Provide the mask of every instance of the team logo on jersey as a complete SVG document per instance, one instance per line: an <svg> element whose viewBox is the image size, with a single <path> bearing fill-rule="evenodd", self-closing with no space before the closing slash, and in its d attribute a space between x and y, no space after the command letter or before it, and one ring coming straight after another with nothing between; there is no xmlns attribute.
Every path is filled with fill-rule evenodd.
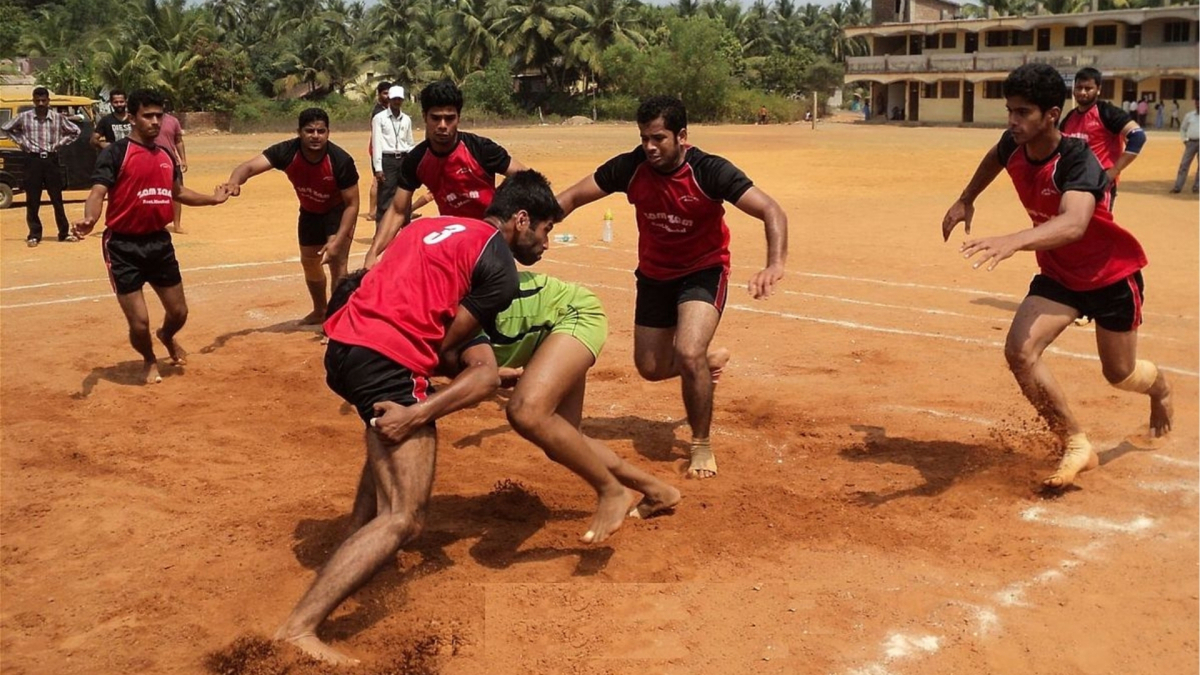
<svg viewBox="0 0 1200 675"><path fill-rule="evenodd" d="M685 194L679 198L679 202L683 204L690 204L699 202L698 198L692 195Z"/></svg>
<svg viewBox="0 0 1200 675"><path fill-rule="evenodd" d="M173 167L168 163L163 162L159 165L161 169L170 169Z"/></svg>

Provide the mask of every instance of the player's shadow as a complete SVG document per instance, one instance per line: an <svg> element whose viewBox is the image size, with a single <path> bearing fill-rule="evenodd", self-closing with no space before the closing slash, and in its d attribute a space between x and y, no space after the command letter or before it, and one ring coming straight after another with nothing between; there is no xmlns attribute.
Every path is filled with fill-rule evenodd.
<svg viewBox="0 0 1200 675"><path fill-rule="evenodd" d="M591 437L604 441L631 439L634 450L643 457L651 461L662 462L671 462L688 457L688 445L684 442L675 438L675 430L687 423L685 418L674 420L658 420L629 415L616 417L600 418L596 417L584 418L582 425L584 433Z"/></svg>
<svg viewBox="0 0 1200 675"><path fill-rule="evenodd" d="M219 335L208 345L202 347L199 351L204 354L210 354L226 346L227 343L234 339L260 333L272 334L309 333L313 335L313 341L320 342L320 325L302 325L296 320L290 320L263 327L249 328Z"/></svg>
<svg viewBox="0 0 1200 675"><path fill-rule="evenodd" d="M321 633L338 639L352 636L372 626L388 613L387 607L406 601L408 582L452 568L457 563L446 550L461 541L474 540L468 552L477 563L490 569L506 569L515 564L544 561L567 557L578 557L573 576L593 576L605 568L614 553L612 547L538 547L522 549L522 545L551 520L585 521L591 514L575 510L552 510L540 498L515 482L503 481L489 494L472 496L435 495L430 502L426 524L422 533L402 549L402 554L418 554L417 563L402 568L399 562L386 564L357 596L357 605L351 612L332 618ZM299 563L312 570L325 564L349 533L349 514L334 518L301 520L295 528L293 550Z"/></svg>
<svg viewBox="0 0 1200 675"><path fill-rule="evenodd" d="M71 399L80 400L88 398L101 380L124 386L155 386L146 384L142 376L143 361L139 360L121 362L111 366L103 366L94 368L83 380L80 387L80 391L71 394ZM164 380L182 374L182 368L170 365L163 360L158 363L159 372Z"/></svg>
<svg viewBox="0 0 1200 675"><path fill-rule="evenodd" d="M842 449L838 454L847 461L910 466L919 473L924 482L920 485L888 492L864 490L853 493L853 500L864 506L877 507L897 499L909 497L932 497L945 493L955 482L998 465L1001 454L996 449L952 441L928 441L888 436L885 428L868 425L851 425L851 429L865 435L861 442Z"/></svg>
<svg viewBox="0 0 1200 675"><path fill-rule="evenodd" d="M1021 304L1016 301L990 297L981 297L970 300L970 304L995 308L1008 312L1015 313Z"/></svg>

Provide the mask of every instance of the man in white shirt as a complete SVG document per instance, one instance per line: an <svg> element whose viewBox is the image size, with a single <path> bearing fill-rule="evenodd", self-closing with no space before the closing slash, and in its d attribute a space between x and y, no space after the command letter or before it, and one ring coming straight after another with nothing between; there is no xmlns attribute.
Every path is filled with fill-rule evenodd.
<svg viewBox="0 0 1200 675"><path fill-rule="evenodd" d="M410 117L401 110L405 99L405 89L401 86L392 86L388 92L388 107L376 115L372 121L372 167L378 186L377 206L375 215L377 224L382 221L384 211L390 206L396 191L402 158L415 146Z"/></svg>
<svg viewBox="0 0 1200 675"><path fill-rule="evenodd" d="M1200 98L1193 101L1194 105L1193 109L1184 116L1180 130L1182 140L1184 144L1184 150L1178 170L1174 186L1170 193L1179 193L1183 188L1191 165L1200 149ZM1198 170L1196 178L1193 182L1192 192L1197 193L1200 188L1200 170Z"/></svg>

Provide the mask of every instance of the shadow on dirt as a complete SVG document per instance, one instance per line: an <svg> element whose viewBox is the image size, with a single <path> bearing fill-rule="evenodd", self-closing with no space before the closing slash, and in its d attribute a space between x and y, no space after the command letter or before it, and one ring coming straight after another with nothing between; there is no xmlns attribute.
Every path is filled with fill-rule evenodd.
<svg viewBox="0 0 1200 675"><path fill-rule="evenodd" d="M111 366L96 367L87 375L81 383L80 391L71 394L71 398L75 400L82 400L90 396L97 384L102 380L123 386L155 386L146 384L142 376L143 361L139 360L121 362ZM184 374L182 367L170 365L168 361L163 360L158 362L159 373L164 380Z"/></svg>
<svg viewBox="0 0 1200 675"><path fill-rule="evenodd" d="M684 442L675 440L674 429L687 424L685 419L658 421L628 415L614 418L585 418L582 422L582 430L587 436L602 441L631 440L636 451L646 459L658 462L671 462L688 457L688 446ZM454 447L460 449L478 446L491 437L515 433L508 424L501 424L463 437L454 443ZM507 394L502 394L497 402L502 408L507 402Z"/></svg>
<svg viewBox="0 0 1200 675"><path fill-rule="evenodd" d="M250 328L223 334L216 337L213 342L198 351L203 354L210 354L226 346L229 341L238 338L260 333L288 334L293 333L309 333L313 335L313 341L318 343L321 338L319 325L300 325L297 320L290 320L263 327Z"/></svg>

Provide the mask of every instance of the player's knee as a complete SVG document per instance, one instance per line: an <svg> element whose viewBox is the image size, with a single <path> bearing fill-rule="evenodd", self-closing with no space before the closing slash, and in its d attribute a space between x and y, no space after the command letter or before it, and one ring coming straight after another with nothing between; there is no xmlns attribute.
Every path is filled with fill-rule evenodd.
<svg viewBox="0 0 1200 675"><path fill-rule="evenodd" d="M1030 371L1036 363L1038 358L1038 353L1029 344L1013 340L1010 340L1006 343L1004 352L1006 361L1010 370L1014 373L1018 374Z"/></svg>
<svg viewBox="0 0 1200 675"><path fill-rule="evenodd" d="M180 327L186 323L189 313L188 307L184 304L177 307L173 307L165 309L165 321L172 325Z"/></svg>
<svg viewBox="0 0 1200 675"><path fill-rule="evenodd" d="M529 397L516 392L510 400L506 408L506 415L510 425L519 435L530 440L537 437L542 424L553 412Z"/></svg>
<svg viewBox="0 0 1200 675"><path fill-rule="evenodd" d="M418 513L400 512L377 517L385 518L384 524L387 532L396 543L397 548L405 543L417 537L423 529L424 519Z"/></svg>
<svg viewBox="0 0 1200 675"><path fill-rule="evenodd" d="M1132 364L1128 365L1123 363L1119 364L1102 363L1102 372L1107 382L1111 385L1116 385L1126 380L1134 371Z"/></svg>
<svg viewBox="0 0 1200 675"><path fill-rule="evenodd" d="M707 376L708 372L707 348L703 346L697 347L688 347L676 345L675 360L679 365L680 371L701 374Z"/></svg>
<svg viewBox="0 0 1200 675"><path fill-rule="evenodd" d="M149 318L133 317L127 317L130 334L137 334L148 333L150 329Z"/></svg>
<svg viewBox="0 0 1200 675"><path fill-rule="evenodd" d="M635 359L635 365L638 372L639 376L648 381L657 381L668 379L674 375L665 368L661 362L652 357L639 357Z"/></svg>

